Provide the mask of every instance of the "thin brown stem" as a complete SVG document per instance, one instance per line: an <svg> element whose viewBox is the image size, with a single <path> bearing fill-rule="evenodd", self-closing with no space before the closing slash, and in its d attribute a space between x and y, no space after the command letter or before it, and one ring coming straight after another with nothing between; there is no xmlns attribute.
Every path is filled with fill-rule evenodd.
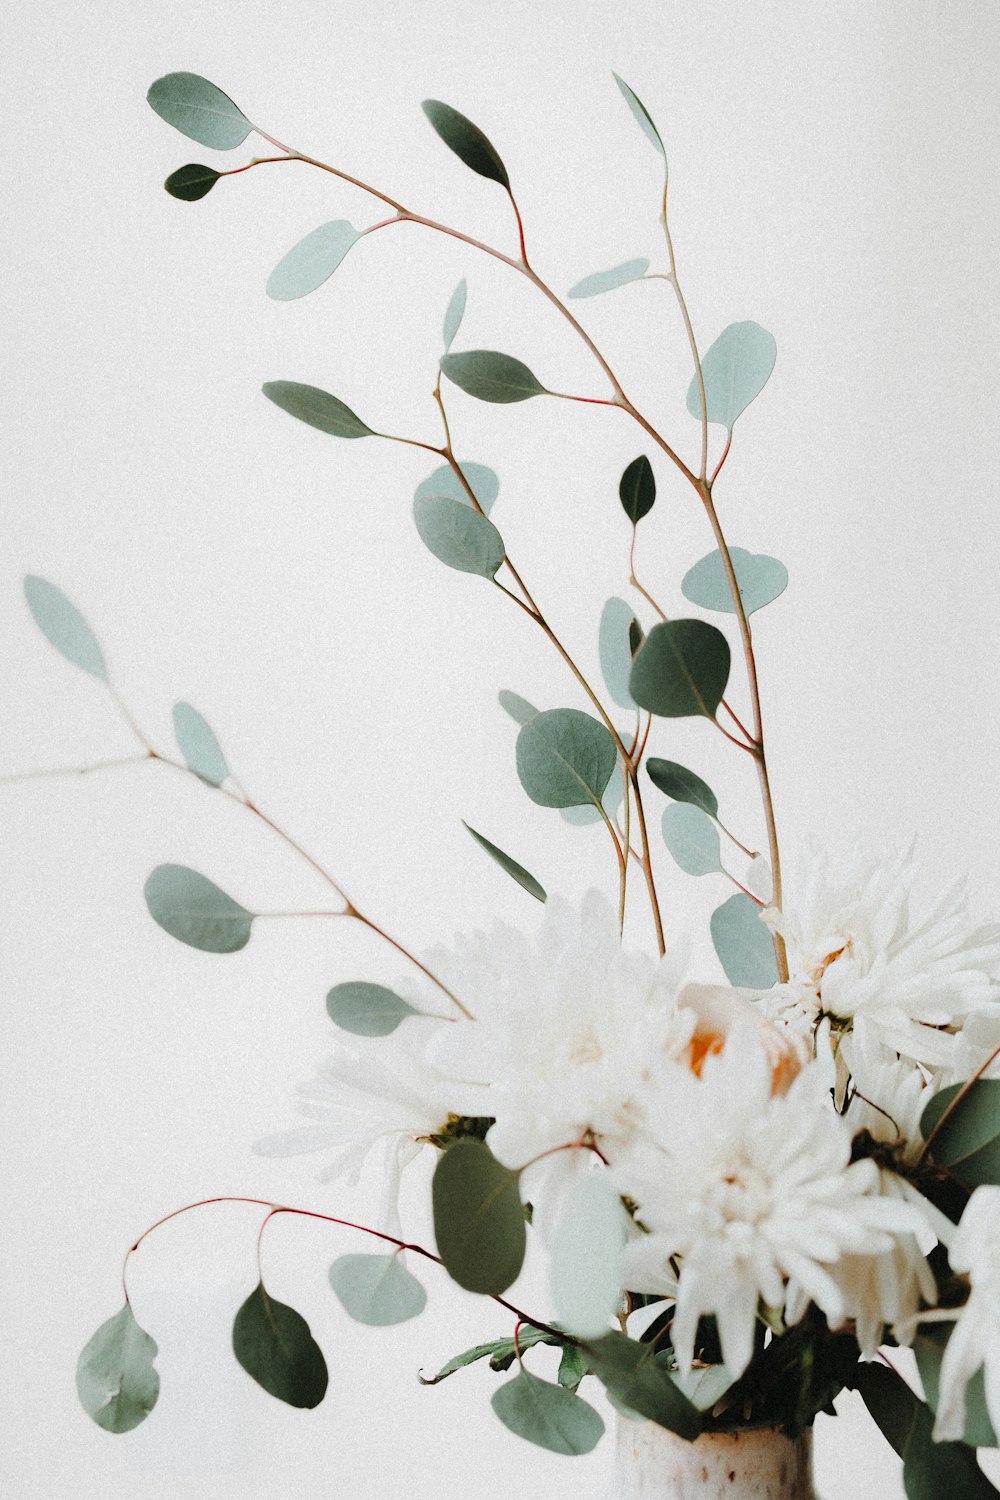
<svg viewBox="0 0 1000 1500"><path fill-rule="evenodd" d="M707 401L702 365L690 316L677 276L675 255L669 227L667 209L668 183L665 177L662 198L662 221L670 269L668 280L673 288L687 336L692 356L699 395L701 427L701 454L699 474L702 481L706 479L708 458L708 424Z"/></svg>
<svg viewBox="0 0 1000 1500"><path fill-rule="evenodd" d="M630 778L632 783L642 847L642 866L647 886L654 923L658 948L661 956L665 953L665 942L661 916L652 866L651 853L638 775L638 765L630 763Z"/></svg>

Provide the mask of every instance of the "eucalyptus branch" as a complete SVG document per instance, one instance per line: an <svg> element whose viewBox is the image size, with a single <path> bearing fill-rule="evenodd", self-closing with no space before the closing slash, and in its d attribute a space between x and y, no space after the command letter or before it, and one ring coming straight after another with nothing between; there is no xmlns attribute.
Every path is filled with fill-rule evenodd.
<svg viewBox="0 0 1000 1500"><path fill-rule="evenodd" d="M692 356L699 395L701 430L701 455L699 475L702 480L706 479L708 456L708 409L703 370L693 327L685 299L678 280L675 255L669 227L667 207L668 197L668 177L665 173L662 200L661 216L669 263L669 274L667 278L673 289L685 328Z"/></svg>

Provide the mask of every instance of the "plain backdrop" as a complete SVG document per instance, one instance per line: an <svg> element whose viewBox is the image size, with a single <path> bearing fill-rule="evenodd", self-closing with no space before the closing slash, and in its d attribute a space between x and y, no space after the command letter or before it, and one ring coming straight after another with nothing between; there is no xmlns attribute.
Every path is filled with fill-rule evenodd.
<svg viewBox="0 0 1000 1500"><path fill-rule="evenodd" d="M143 102L152 79L175 69L207 74L272 134L510 252L516 245L505 195L464 168L429 130L419 101L438 96L476 119L507 162L538 269L561 292L587 273L645 254L662 270L656 157L624 107L610 70L631 81L667 140L678 263L703 348L729 322L752 317L775 333L780 356L771 385L743 419L716 498L732 543L781 557L792 582L755 625L782 845L791 857L807 837L888 855L915 834L927 889L968 871L974 909L995 903L996 670L997 108L1000 14L992 0L844 0L819 7L790 0L416 0L70 4L44 0L5 9L3 114L4 542L0 561L2 771L86 764L133 748L102 688L59 659L33 627L20 592L24 573L42 573L73 597L99 634L130 710L166 750L177 699L204 712L258 803L335 871L362 909L417 948L494 918L534 923L534 905L471 845L462 817L507 846L552 890L614 889L606 841L526 802L513 772L514 729L495 704L504 686L544 706L583 706L578 688L523 615L480 580L445 571L420 544L410 498L434 460L398 444L336 442L293 422L260 397L264 379L304 380L335 392L374 427L438 443L433 389L442 313L457 279L469 279L469 309L457 346L504 348L557 389L604 396L602 376L567 324L521 279L456 242L407 225L365 239L321 292L285 306L264 297L266 275L295 241L324 220L382 217L364 194L298 164L250 171L189 206L162 193L161 179L188 160L242 165L254 145L223 159L174 133ZM193 864L252 908L322 907L328 894L312 872L251 816L190 780L156 766L0 786L4 986L3 1491L14 1500L253 1500L296 1494L451 1500L600 1495L611 1446L572 1462L526 1447L498 1425L487 1403L496 1378L481 1367L424 1390L415 1372L509 1326L504 1314L428 1274L429 1311L402 1329L366 1332L346 1320L326 1283L327 1263L359 1242L310 1220L279 1220L264 1243L269 1288L307 1315L332 1367L329 1397L312 1415L272 1403L231 1360L230 1318L254 1283L255 1208L207 1207L157 1232L131 1264L132 1302L161 1347L162 1399L142 1429L115 1440L78 1409L72 1376L79 1348L120 1302L120 1255L145 1226L185 1201L245 1192L334 1212L364 1209L354 1192L317 1184L315 1160L265 1161L251 1154L256 1137L295 1122L291 1093L327 1049L326 989L343 978L403 979L392 953L344 922L263 923L241 955L217 958L176 945L149 921L140 892L155 863ZM451 393L457 450L501 474L494 519L543 606L592 675L602 601L626 590L628 529L615 496L621 468L649 445L622 413L549 401L486 407ZM690 371L679 318L662 281L576 305L638 401L693 461L699 435L683 404ZM712 544L703 516L680 477L654 456L660 500L641 533L639 569L670 613L683 610L679 578ZM897 1460L851 1402L818 1425L820 1493L901 1496ZM757 794L744 764L704 723L659 725L653 747L706 775L745 840L762 841ZM721 877L691 883L662 856L659 875L672 929L695 934L695 968L712 975L706 916L728 892ZM425 1228L416 1182L407 1223ZM545 1301L530 1269L520 1296Z"/></svg>

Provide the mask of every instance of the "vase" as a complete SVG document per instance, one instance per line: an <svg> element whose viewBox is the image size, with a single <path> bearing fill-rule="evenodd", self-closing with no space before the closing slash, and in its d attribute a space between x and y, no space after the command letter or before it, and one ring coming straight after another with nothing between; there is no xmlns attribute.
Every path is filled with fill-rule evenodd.
<svg viewBox="0 0 1000 1500"><path fill-rule="evenodd" d="M775 1428L752 1428L728 1432L706 1433L690 1443L654 1423L618 1418L617 1447L613 1480L605 1500L724 1500L817 1500L812 1479L812 1430L792 1441Z"/></svg>

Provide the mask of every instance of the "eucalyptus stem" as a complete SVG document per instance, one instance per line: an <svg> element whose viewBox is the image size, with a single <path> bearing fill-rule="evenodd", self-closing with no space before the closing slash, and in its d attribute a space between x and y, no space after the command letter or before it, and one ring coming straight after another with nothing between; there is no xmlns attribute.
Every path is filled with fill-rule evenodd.
<svg viewBox="0 0 1000 1500"><path fill-rule="evenodd" d="M668 175L664 177L661 216L670 269L667 279L672 286L687 336L694 366L699 396L701 428L701 455L699 475L702 480L706 479L708 458L708 418L707 399L702 366L694 330L685 299L678 280L675 255L669 227L667 207L668 197Z"/></svg>

